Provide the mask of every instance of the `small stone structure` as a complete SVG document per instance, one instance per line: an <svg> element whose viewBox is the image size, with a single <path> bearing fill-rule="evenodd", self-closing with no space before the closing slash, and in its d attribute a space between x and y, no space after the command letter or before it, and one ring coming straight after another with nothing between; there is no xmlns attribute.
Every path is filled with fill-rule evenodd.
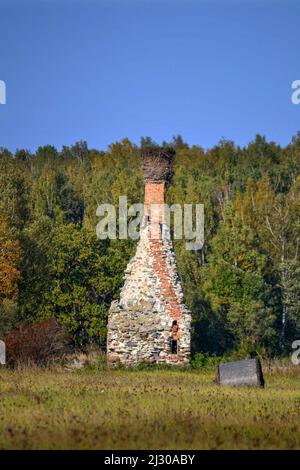
<svg viewBox="0 0 300 470"><path fill-rule="evenodd" d="M185 365L189 364L190 344L191 314L184 304L182 288L177 269L172 243L169 236L163 236L170 233L165 221L162 207L154 215L151 211L151 204L163 204L165 187L172 177L172 161L175 153L173 149L147 148L142 151L142 165L145 182L145 213L140 232L140 237L135 255L130 261L125 272L125 282L118 301L112 302L108 318L107 354L109 364L113 365L119 363L128 366L135 365L146 362ZM176 354L172 354L170 345L171 327L175 319L179 327L179 337Z"/></svg>

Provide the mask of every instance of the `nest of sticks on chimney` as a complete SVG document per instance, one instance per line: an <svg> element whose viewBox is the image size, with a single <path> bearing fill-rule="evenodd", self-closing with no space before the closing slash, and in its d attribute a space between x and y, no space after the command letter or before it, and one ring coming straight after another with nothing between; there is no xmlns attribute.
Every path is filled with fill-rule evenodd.
<svg viewBox="0 0 300 470"><path fill-rule="evenodd" d="M158 182L163 181L169 183L173 176L173 159L176 151L172 148L166 147L148 147L141 149L142 168L145 182Z"/></svg>

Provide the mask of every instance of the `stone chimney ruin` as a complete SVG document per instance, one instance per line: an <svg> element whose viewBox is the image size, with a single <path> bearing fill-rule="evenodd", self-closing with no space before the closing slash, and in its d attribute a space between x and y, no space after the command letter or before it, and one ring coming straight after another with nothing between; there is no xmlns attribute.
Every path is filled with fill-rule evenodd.
<svg viewBox="0 0 300 470"><path fill-rule="evenodd" d="M176 152L170 148L153 147L140 150L145 184L144 216L140 231L140 237L135 255L128 263L124 278L125 282L120 294L119 300L112 302L108 318L107 351L107 358L110 365L120 363L127 366L149 363L184 365L189 363L190 345L191 314L184 304L182 288L177 268L172 241L163 234L170 233L165 220L163 206L166 186L171 180L173 173L173 159ZM175 320L178 326L178 338L175 352L172 343L172 325ZM152 211L153 205L158 205L158 210Z"/></svg>

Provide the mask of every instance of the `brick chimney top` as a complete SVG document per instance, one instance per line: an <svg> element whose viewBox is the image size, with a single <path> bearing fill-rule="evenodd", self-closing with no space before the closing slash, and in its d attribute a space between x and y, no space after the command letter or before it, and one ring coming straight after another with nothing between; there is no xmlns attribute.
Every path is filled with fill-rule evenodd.
<svg viewBox="0 0 300 470"><path fill-rule="evenodd" d="M173 174L173 159L176 151L172 148L166 147L150 147L141 149L142 168L144 176L145 183L154 182L170 182L172 178Z"/></svg>

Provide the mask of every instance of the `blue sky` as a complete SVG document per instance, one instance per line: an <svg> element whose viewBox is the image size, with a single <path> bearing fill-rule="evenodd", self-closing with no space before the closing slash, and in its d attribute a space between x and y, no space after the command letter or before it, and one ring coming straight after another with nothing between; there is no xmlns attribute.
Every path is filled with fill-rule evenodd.
<svg viewBox="0 0 300 470"><path fill-rule="evenodd" d="M300 77L300 2L292 0L206 0L0 0L0 79L7 83L7 105L0 105L0 145L10 149L27 148L33 151L40 145L52 144L58 147L71 144L79 140L87 140L90 147L104 149L111 143L126 137L139 144L140 136L150 135L155 141L170 140L174 134L180 133L188 143L211 147L224 137L244 146L259 133L285 146L300 128L300 107L291 103L291 83Z"/></svg>

